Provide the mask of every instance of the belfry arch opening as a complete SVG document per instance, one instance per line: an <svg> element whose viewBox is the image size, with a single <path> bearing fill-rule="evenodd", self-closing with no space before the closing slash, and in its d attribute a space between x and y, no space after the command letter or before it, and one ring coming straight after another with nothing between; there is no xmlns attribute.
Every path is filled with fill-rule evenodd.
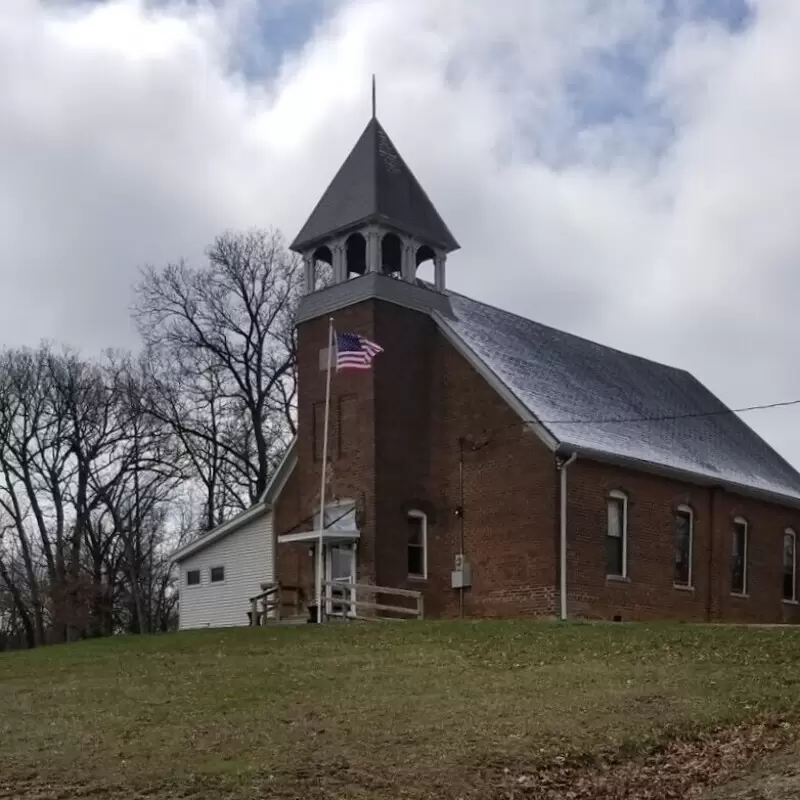
<svg viewBox="0 0 800 800"><path fill-rule="evenodd" d="M312 258L312 264L313 274L312 278L313 292L326 288L334 283L333 266L333 257L331 249L327 246L320 246L314 252Z"/></svg>
<svg viewBox="0 0 800 800"><path fill-rule="evenodd" d="M350 235L347 239L345 245L345 274L347 278L363 275L366 271L366 241L364 237L361 233L356 232Z"/></svg>
<svg viewBox="0 0 800 800"><path fill-rule="evenodd" d="M398 278L402 277L402 254L403 248L401 239L397 234L390 232L383 236L381 244L381 272L385 275Z"/></svg>
<svg viewBox="0 0 800 800"><path fill-rule="evenodd" d="M416 279L424 281L430 284L434 284L435 278L435 269L434 260L436 255L433 249L427 245L422 245L417 249L415 257L416 267Z"/></svg>

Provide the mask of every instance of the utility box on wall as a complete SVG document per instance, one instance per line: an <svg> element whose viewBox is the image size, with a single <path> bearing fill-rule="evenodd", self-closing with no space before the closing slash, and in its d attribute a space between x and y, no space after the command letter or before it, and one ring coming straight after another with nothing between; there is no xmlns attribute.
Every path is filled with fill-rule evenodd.
<svg viewBox="0 0 800 800"><path fill-rule="evenodd" d="M471 575L471 566L466 560L463 554L458 553L455 557L454 569L451 573L451 584L452 588L457 589L467 588L471 586L472 582Z"/></svg>

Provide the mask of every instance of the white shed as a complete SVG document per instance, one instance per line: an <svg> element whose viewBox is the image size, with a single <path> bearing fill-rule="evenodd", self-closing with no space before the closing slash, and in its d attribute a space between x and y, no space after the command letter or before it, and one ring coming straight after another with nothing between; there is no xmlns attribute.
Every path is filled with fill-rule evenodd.
<svg viewBox="0 0 800 800"><path fill-rule="evenodd" d="M296 462L294 442L258 503L182 548L172 556L179 573L179 629L240 626L248 625L249 598L261 593L261 584L275 582L275 533L273 527L273 503Z"/></svg>

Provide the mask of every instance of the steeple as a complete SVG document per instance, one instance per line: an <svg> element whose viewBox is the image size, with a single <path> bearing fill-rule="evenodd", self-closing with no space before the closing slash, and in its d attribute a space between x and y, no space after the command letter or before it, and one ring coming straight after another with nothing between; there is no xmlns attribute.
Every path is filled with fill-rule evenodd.
<svg viewBox="0 0 800 800"><path fill-rule="evenodd" d="M436 266L436 289L444 290L444 267L447 254L460 247L425 192L398 152L378 120L374 115L292 244L291 249L303 255L306 262L306 292L314 291L315 262L322 261L332 265L334 282L343 282L353 275L377 272L415 282L417 266L432 258Z"/></svg>

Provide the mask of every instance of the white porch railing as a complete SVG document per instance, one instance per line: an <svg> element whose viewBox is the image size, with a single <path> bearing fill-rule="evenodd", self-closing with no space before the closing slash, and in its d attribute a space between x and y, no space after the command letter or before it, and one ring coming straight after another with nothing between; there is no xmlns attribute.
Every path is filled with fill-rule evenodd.
<svg viewBox="0 0 800 800"><path fill-rule="evenodd" d="M348 581L323 581L323 608L331 607L341 609L337 612L329 612L328 616L368 620L385 619L424 619L424 599L420 591L353 583ZM398 605L393 602L383 602L384 598L392 600L399 597L399 602L409 601L407 605Z"/></svg>

